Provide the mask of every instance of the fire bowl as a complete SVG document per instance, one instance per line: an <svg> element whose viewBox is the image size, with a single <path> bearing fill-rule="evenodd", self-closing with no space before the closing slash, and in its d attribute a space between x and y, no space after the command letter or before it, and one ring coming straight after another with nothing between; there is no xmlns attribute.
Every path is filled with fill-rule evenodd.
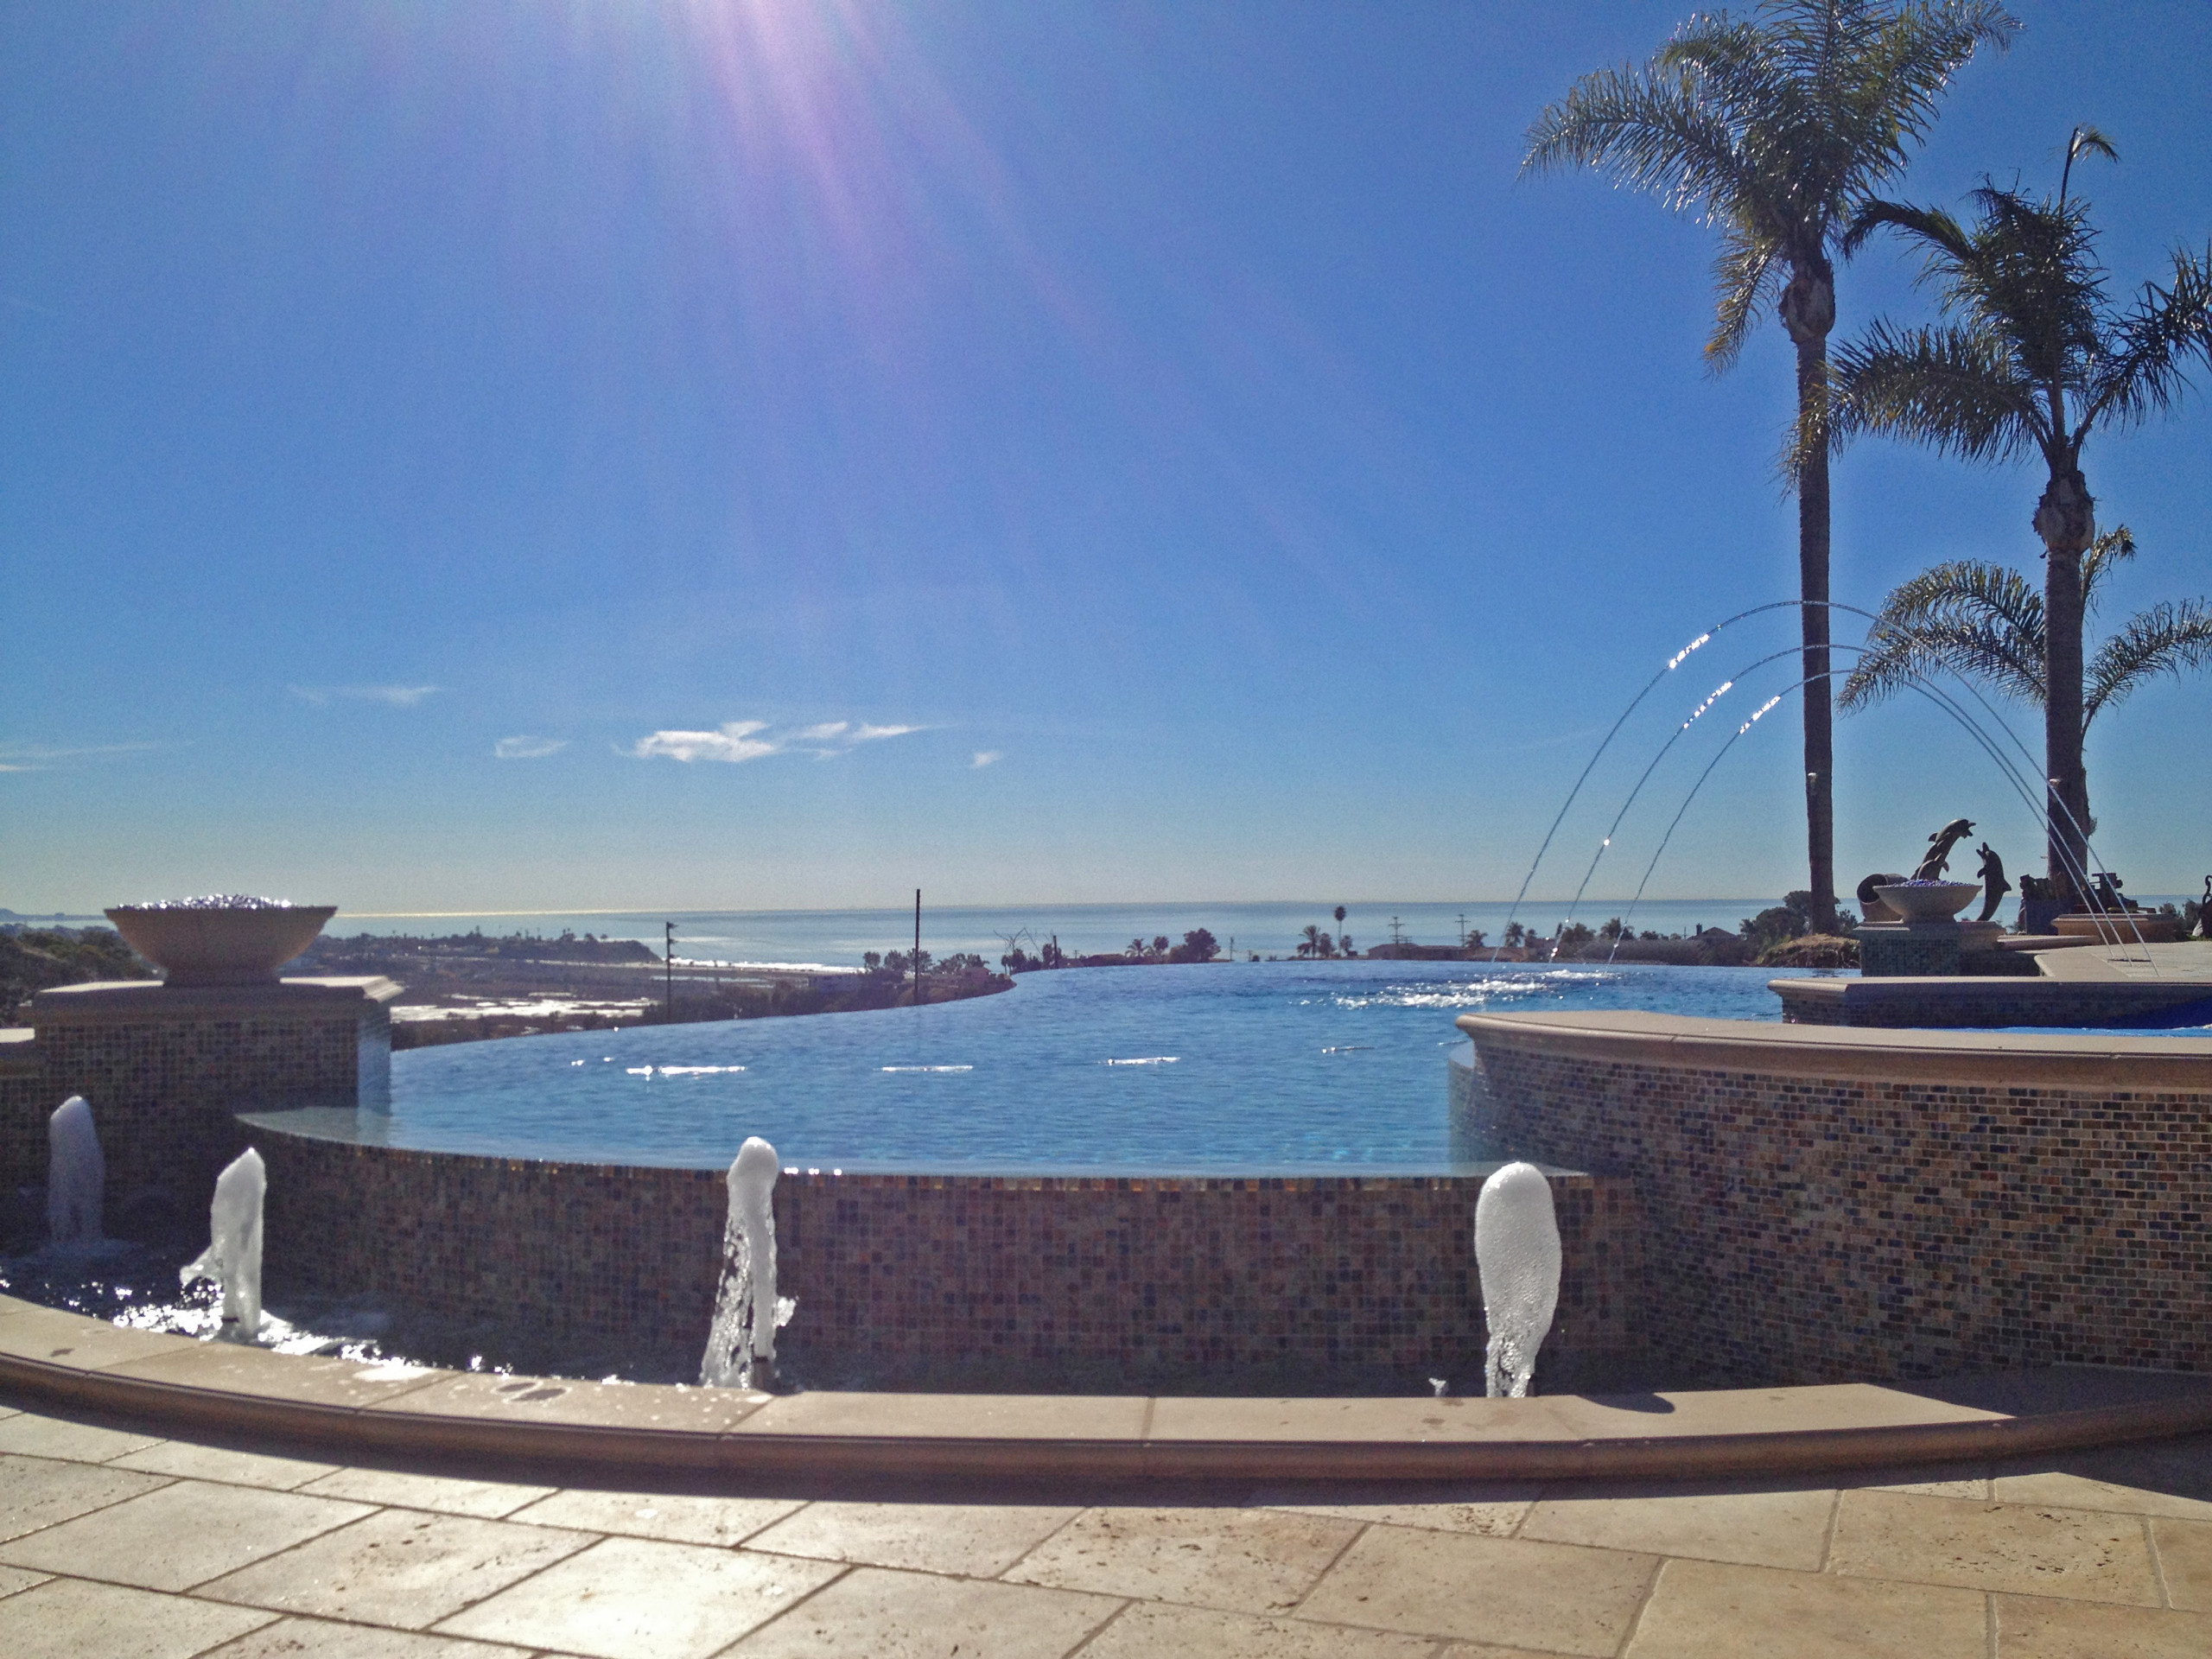
<svg viewBox="0 0 2212 1659"><path fill-rule="evenodd" d="M306 950L336 911L334 906L274 906L251 907L118 907L106 910L107 917L134 950L167 971L168 986L179 988L267 984L277 981L277 969Z"/></svg>
<svg viewBox="0 0 2212 1659"><path fill-rule="evenodd" d="M1948 921L1983 891L1979 883L1941 882L1925 885L1899 884L1876 887L1875 893L1889 908L1901 916L1907 924Z"/></svg>

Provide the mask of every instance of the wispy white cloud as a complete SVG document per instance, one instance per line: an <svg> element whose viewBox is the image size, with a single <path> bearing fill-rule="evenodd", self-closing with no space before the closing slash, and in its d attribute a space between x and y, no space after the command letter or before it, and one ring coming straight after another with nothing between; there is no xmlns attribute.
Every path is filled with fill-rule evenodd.
<svg viewBox="0 0 2212 1659"><path fill-rule="evenodd" d="M70 747L29 744L0 744L0 772L30 772L48 770L58 764L75 760L146 752L160 747L149 741L117 744Z"/></svg>
<svg viewBox="0 0 2212 1659"><path fill-rule="evenodd" d="M685 762L707 760L734 764L760 759L779 753L784 745L754 735L766 728L766 721L728 721L719 729L711 731L659 730L639 740L629 753L637 758L666 758Z"/></svg>
<svg viewBox="0 0 2212 1659"><path fill-rule="evenodd" d="M780 732L772 731L767 721L731 721L713 731L661 730L639 739L626 753L639 759L667 758L686 762L704 760L738 764L786 752L826 758L846 754L861 745L923 731L919 725L879 725L844 721L819 722Z"/></svg>
<svg viewBox="0 0 2212 1659"><path fill-rule="evenodd" d="M972 757L971 766L972 769L982 769L993 765L1004 758L1003 752L994 750L976 751Z"/></svg>
<svg viewBox="0 0 2212 1659"><path fill-rule="evenodd" d="M291 696L315 707L325 707L340 701L370 702L397 708L413 708L442 689L435 685L411 685L394 683L331 687L311 687L295 684L288 688Z"/></svg>
<svg viewBox="0 0 2212 1659"><path fill-rule="evenodd" d="M502 760L528 760L547 757L568 747L568 740L528 735L518 735L500 739L496 741L493 751L496 757Z"/></svg>

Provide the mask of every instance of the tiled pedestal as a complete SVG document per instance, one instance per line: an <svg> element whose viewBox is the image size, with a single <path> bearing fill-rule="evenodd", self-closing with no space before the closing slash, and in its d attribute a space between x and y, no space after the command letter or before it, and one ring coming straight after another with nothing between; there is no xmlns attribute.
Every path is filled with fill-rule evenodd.
<svg viewBox="0 0 2212 1659"><path fill-rule="evenodd" d="M1946 976L1960 973L1961 954L1991 949L2001 931L1995 924L1946 920L1938 922L1868 924L1854 930L1860 947L1860 973L1867 978Z"/></svg>
<svg viewBox="0 0 2212 1659"><path fill-rule="evenodd" d="M11 1053L8 1085L0 1091L0 1183L10 1190L43 1184L47 1166L46 1117L67 1096L82 1094L92 1105L106 1160L110 1230L204 1215L216 1173L247 1143L236 1111L308 1105L389 1105L390 1004L401 988L382 977L289 980L254 987L174 988L155 982L97 982L40 992L29 1007L33 1030L35 1058Z"/></svg>

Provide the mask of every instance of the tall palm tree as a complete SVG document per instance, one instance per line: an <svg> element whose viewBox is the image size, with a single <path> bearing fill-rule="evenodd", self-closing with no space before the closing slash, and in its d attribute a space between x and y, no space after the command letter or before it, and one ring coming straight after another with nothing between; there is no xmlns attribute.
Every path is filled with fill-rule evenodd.
<svg viewBox="0 0 2212 1659"><path fill-rule="evenodd" d="M1840 445L1863 431L1908 438L1967 461L1993 462L2040 455L2047 478L2031 523L2044 545L2043 695L2048 785L2047 873L2063 894L2076 891L2072 872L2084 868L2088 807L2082 747L2086 719L2082 642L2086 559L2095 541L2094 504L2080 463L2085 442L2099 426L2133 427L2178 404L2190 358L2212 361L2212 246L2201 261L2177 249L2168 285L2145 282L2125 308L2108 298L2086 201L2068 196L2072 162L2085 153L2118 159L2111 143L2093 129L2074 129L2057 195L2037 200L1987 181L1972 194L1975 221L1968 226L1942 210L1875 200L1858 212L1844 239L1847 252L1886 226L1923 251L1924 280L1938 288L1942 321L1913 329L1879 321L1840 353L1832 437Z"/></svg>
<svg viewBox="0 0 2212 1659"><path fill-rule="evenodd" d="M1870 650L1844 683L1838 704L1847 715L1941 669L1987 683L1999 691L2038 707L2045 706L2049 655L2046 598L2021 572L1992 563L1963 559L1938 565L1891 590L1869 632ZM2100 711L2120 702L2143 683L2161 673L2180 674L2212 666L2212 603L2196 600L2161 603L2138 613L2101 643L2087 664L2081 696L2083 734ZM2136 555L2133 537L2125 524L2096 537L2080 562L2083 612L2094 614L2102 581L2115 566ZM2082 824L2090 827L2084 778Z"/></svg>
<svg viewBox="0 0 2212 1659"><path fill-rule="evenodd" d="M1938 98L1980 46L2006 47L2018 26L1993 0L1943 0L1900 6L1866 0L1765 0L1749 18L1722 12L1694 16L1643 69L1600 70L1582 79L1530 128L1524 172L1591 166L1719 226L1724 243L1714 268L1718 317L1704 353L1716 373L1732 366L1764 304L1772 302L1796 349L1797 410L1788 448L1788 469L1798 497L1808 865L1816 918L1832 929L1834 907L1832 714L1828 684L1830 521L1827 420L1827 340L1835 321L1834 264L1850 217L1878 185L1896 176L1933 121Z"/></svg>

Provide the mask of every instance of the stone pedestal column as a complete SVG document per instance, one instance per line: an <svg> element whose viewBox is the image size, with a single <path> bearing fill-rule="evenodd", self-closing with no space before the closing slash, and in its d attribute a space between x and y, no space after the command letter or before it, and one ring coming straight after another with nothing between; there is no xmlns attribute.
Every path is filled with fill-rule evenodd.
<svg viewBox="0 0 2212 1659"><path fill-rule="evenodd" d="M1863 977L1953 976L1961 972L1961 953L1992 950L2001 931L1996 923L1945 921L1865 924L1853 931L1860 945L1860 971Z"/></svg>
<svg viewBox="0 0 2212 1659"><path fill-rule="evenodd" d="M44 1181L46 1157L44 1117L68 1095L83 1095L92 1106L107 1165L110 1230L124 1236L198 1225L204 1218L216 1173L248 1143L235 1112L306 1106L389 1109L391 1035L388 1006L402 988L383 977L293 979L257 986L185 988L152 982L95 982L42 990L28 1006L44 1091L27 1109L15 1090L4 1096L11 1121L0 1127L1 1178L11 1188Z"/></svg>

